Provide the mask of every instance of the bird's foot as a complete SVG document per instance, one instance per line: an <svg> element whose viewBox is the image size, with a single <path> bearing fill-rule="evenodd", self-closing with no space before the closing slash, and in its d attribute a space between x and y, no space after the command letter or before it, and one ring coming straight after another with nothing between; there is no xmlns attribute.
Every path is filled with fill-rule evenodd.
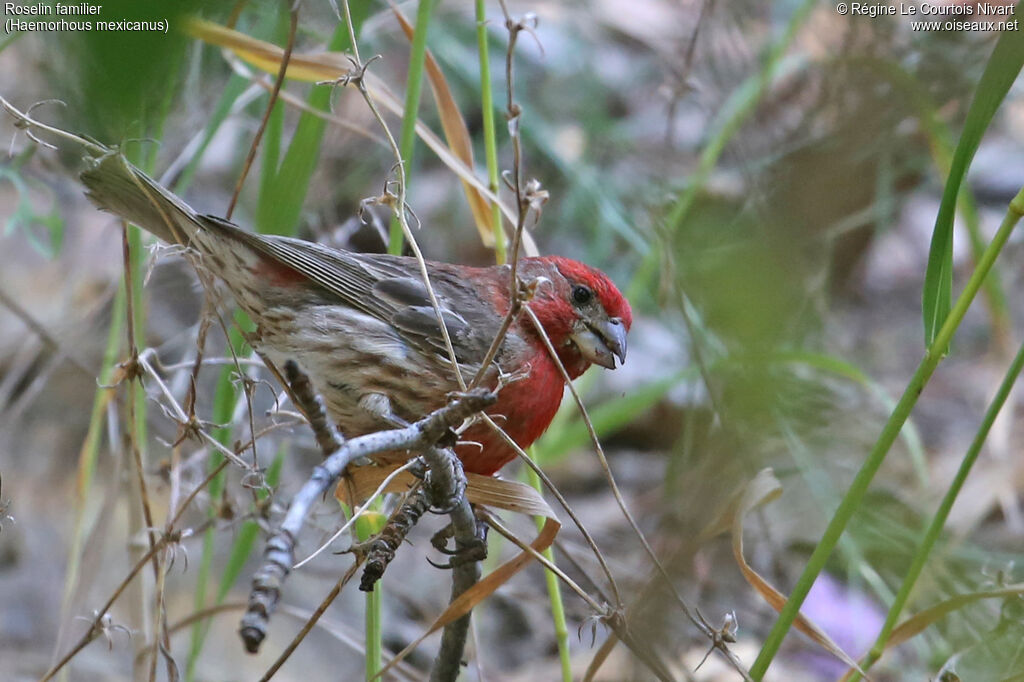
<svg viewBox="0 0 1024 682"><path fill-rule="evenodd" d="M440 515L450 514L464 502L466 489L468 484L459 459L452 455L441 460L439 467L429 471L424 479L428 497L432 503L431 512Z"/></svg>
<svg viewBox="0 0 1024 682"><path fill-rule="evenodd" d="M487 537L489 526L482 518L477 517L475 535L471 540L463 541L456 540L454 549L448 549L448 541L454 537L454 531L451 524L437 532L431 539L431 544L437 551L450 557L447 563L441 564L433 561L428 558L428 562L436 568L449 569L471 562L481 561L487 557Z"/></svg>

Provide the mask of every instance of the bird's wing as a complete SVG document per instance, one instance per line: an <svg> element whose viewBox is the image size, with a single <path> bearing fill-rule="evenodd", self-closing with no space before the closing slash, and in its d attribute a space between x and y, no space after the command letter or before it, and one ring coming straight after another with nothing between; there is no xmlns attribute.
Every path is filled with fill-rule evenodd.
<svg viewBox="0 0 1024 682"><path fill-rule="evenodd" d="M353 253L294 238L253 234L212 216L200 216L208 227L230 232L233 237L298 273L310 283L337 298L340 303L387 322L413 345L447 359L447 352L440 324L415 260L411 258L387 255ZM459 363L480 363L498 326L487 319L468 320L459 310L459 303L476 296L470 286L447 269L435 267L431 276L435 294L442 288L446 295L437 294L438 305Z"/></svg>
<svg viewBox="0 0 1024 682"><path fill-rule="evenodd" d="M198 229L208 230L233 239L296 273L300 279L339 303L392 324L407 341L427 352L448 358L441 327L415 259L394 256L359 254L329 248L315 243L284 237L253 234L221 218L198 214L175 195L128 162L117 152L111 151L92 162L82 175L89 197L99 206L142 226L170 243L189 244ZM438 296L438 305L459 362L472 364L481 362L500 323L499 316L478 305L478 292L461 276L464 271L449 266L435 265L430 276L435 290L443 289L446 295Z"/></svg>

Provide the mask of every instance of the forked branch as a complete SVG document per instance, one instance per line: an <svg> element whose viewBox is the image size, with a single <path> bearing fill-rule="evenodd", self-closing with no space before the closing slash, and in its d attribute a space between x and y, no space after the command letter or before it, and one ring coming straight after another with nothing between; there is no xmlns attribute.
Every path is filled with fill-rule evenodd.
<svg viewBox="0 0 1024 682"><path fill-rule="evenodd" d="M488 390L478 389L455 397L450 403L405 428L377 432L346 441L321 464L315 468L310 478L295 496L283 521L267 543L262 567L254 575L248 610L242 619L240 634L248 651L256 652L265 636L268 620L280 597L281 587L295 560L294 552L296 539L312 506L318 498L330 489L353 460L387 451L423 451L432 473L440 480L448 476L447 470L456 468L457 459L450 452L433 447L453 428L470 416L495 403L496 394ZM466 521L463 517L467 511L471 520L472 514L462 492L456 480L451 489L460 502L453 509L453 522L458 525ZM475 518L472 527L475 534Z"/></svg>

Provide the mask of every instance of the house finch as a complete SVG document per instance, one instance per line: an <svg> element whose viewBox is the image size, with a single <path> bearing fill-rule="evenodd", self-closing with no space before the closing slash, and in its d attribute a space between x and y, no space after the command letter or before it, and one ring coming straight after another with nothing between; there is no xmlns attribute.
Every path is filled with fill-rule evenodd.
<svg viewBox="0 0 1024 682"><path fill-rule="evenodd" d="M206 269L220 277L257 326L254 342L259 350L276 363L293 358L306 371L343 434L352 437L392 427L398 421L413 421L441 406L458 386L436 315L415 259L388 255L358 254L292 238L252 234L222 219L201 215L114 152L91 162L81 177L94 204L144 228L167 242L191 246ZM541 323L570 377L576 378L593 363L611 369L626 356L626 334L632 322L630 306L609 278L598 270L564 257L521 258L518 273L539 283L529 305ZM485 386L496 387L501 377L506 379L489 414L519 446L527 447L543 433L555 414L563 395L563 377L530 321L521 316L510 328L486 376ZM510 307L509 266L475 267L429 262L426 268L465 381L475 376ZM464 431L456 451L467 471L489 476L515 457L514 450L482 422Z"/></svg>

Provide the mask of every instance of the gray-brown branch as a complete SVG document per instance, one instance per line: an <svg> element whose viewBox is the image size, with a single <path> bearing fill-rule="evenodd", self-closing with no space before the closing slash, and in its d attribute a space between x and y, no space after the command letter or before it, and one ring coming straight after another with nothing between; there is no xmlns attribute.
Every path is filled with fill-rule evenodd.
<svg viewBox="0 0 1024 682"><path fill-rule="evenodd" d="M444 452L433 447L451 429L468 417L495 403L497 394L489 390L478 389L460 395L447 405L405 428L377 432L349 440L314 469L312 475L295 496L278 530L268 539L262 566L254 576L248 609L241 622L240 634L248 652L255 653L265 637L268 621L279 599L283 582L293 565L296 539L313 504L333 485L353 460L386 451L428 451L427 460L433 474L434 464L445 458L451 466L437 466L441 473L435 479L435 486L449 468L455 470L454 455L434 457L434 453ZM465 485L463 477L461 487L455 485L447 490L455 491L461 501L452 513L453 522L460 533L466 526L466 513L472 521L471 537L476 537L475 519L462 491Z"/></svg>
<svg viewBox="0 0 1024 682"><path fill-rule="evenodd" d="M464 493L466 481L461 462L451 451L433 447L424 452L424 458L430 471L429 493L433 499L450 499L453 503L449 511L456 551L467 552L483 540L477 536L477 519ZM443 631L440 648L432 669L430 682L455 682L459 674L470 622L470 613L446 625ZM452 560L452 601L474 586L481 576L481 566L478 560ZM452 498L452 493L457 493L457 498Z"/></svg>

